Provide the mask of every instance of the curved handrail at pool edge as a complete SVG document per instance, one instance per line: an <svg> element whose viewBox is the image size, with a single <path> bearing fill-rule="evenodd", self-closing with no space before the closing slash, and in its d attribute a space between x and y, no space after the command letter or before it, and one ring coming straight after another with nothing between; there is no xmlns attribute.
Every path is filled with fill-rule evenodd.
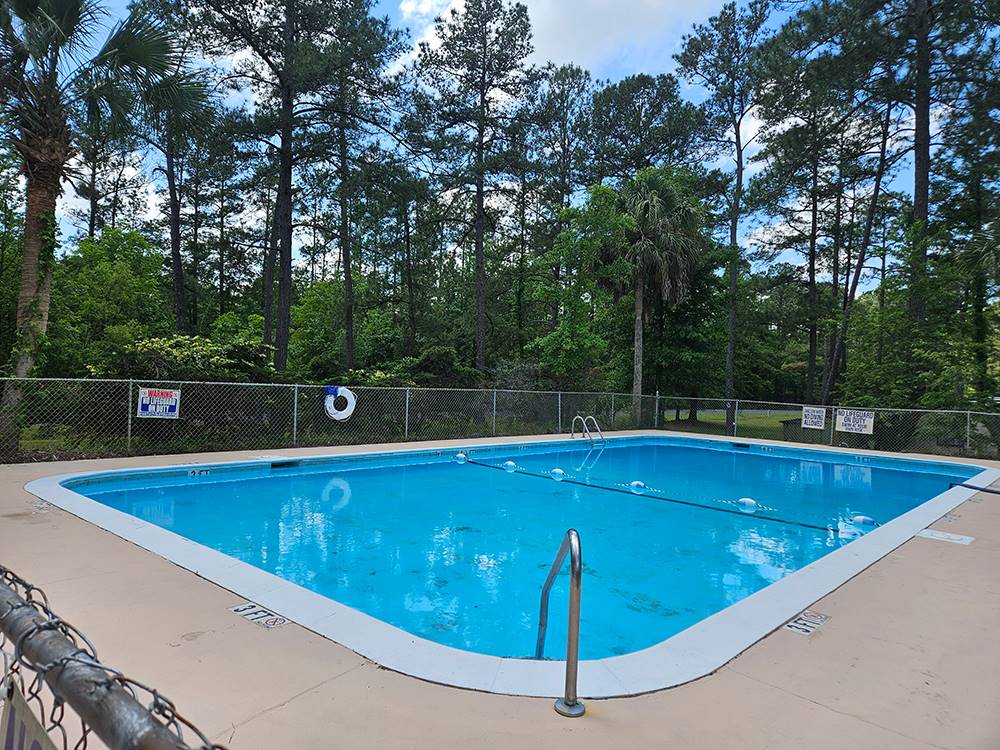
<svg viewBox="0 0 1000 750"><path fill-rule="evenodd" d="M535 658L542 659L547 628L549 596L554 582L568 553L570 557L570 588L568 622L566 670L564 696L555 702L555 710L562 715L569 717L579 717L585 712L584 705L578 700L577 691L580 609L582 574L582 555L579 533L571 527L565 534L541 591L539 624Z"/></svg>

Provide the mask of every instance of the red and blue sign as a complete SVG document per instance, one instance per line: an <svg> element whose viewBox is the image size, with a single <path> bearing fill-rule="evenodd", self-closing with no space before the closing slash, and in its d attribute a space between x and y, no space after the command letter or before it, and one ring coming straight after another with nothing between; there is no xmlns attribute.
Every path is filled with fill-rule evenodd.
<svg viewBox="0 0 1000 750"><path fill-rule="evenodd" d="M175 419L179 418L179 409L181 393L179 389L145 388L139 388L139 393L136 417Z"/></svg>

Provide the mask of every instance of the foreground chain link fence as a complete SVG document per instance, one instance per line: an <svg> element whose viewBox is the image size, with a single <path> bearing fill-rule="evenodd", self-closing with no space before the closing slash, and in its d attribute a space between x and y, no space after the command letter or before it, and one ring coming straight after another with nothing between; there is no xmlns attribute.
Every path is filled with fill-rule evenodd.
<svg viewBox="0 0 1000 750"><path fill-rule="evenodd" d="M4 675L0 684L0 704L4 705L0 745L7 750L31 750L105 748L120 750L226 750L223 746L215 744L179 713L169 698L101 662L87 637L53 611L44 592L0 564L0 653Z"/></svg>
<svg viewBox="0 0 1000 750"><path fill-rule="evenodd" d="M594 415L605 430L644 428L900 452L991 458L1000 454L1000 413L869 408L871 420L842 430L837 423L858 412L844 407L813 407L811 426L804 426L802 404L643 395L636 403L631 394L615 393L416 388L351 387L357 399L353 415L342 421L331 419L324 407L326 387L314 385L226 383L149 380L0 379L7 407L0 410L0 462L311 446L340 445L570 432L574 415ZM177 419L139 417L138 396L145 387L181 391Z"/></svg>

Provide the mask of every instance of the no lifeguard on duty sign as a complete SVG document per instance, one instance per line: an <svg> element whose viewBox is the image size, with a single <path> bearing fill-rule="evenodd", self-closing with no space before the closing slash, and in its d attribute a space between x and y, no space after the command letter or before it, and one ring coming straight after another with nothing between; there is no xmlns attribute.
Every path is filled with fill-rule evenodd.
<svg viewBox="0 0 1000 750"><path fill-rule="evenodd" d="M179 389L145 388L140 387L139 391L136 417L178 419L181 393Z"/></svg>

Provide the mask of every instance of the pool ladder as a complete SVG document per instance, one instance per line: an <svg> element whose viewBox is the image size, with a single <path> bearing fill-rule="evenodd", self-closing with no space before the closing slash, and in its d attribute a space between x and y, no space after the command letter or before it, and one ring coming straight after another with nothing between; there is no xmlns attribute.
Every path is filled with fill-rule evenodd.
<svg viewBox="0 0 1000 750"><path fill-rule="evenodd" d="M606 442L604 435L596 419L592 414L585 417L578 414L573 417L571 428L571 439L575 439L576 435L576 425L579 420L581 427L581 436L586 438L593 444L598 438L602 443ZM595 439L595 432L598 437ZM592 424L593 430L591 429Z"/></svg>
<svg viewBox="0 0 1000 750"><path fill-rule="evenodd" d="M535 658L542 660L544 649L547 627L549 596L554 581L561 569L567 554L570 558L570 586L565 683L564 695L555 701L554 708L558 714L568 717L578 717L585 714L584 704L577 698L577 688L581 590L582 576L582 556L579 533L571 527L565 534L541 591L539 622Z"/></svg>

